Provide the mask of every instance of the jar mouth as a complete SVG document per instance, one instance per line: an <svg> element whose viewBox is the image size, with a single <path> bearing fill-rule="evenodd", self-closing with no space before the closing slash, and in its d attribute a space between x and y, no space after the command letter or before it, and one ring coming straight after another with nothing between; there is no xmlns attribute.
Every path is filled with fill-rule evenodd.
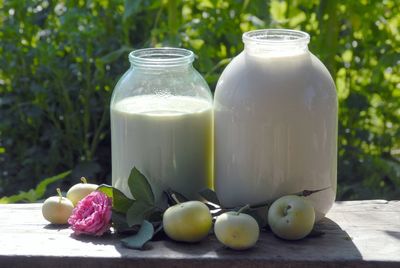
<svg viewBox="0 0 400 268"><path fill-rule="evenodd" d="M191 64L194 60L194 53L191 51L186 49L178 48L162 47L164 48L147 48L135 50L129 53L129 60L133 65L147 67L156 67L177 66Z"/></svg>
<svg viewBox="0 0 400 268"><path fill-rule="evenodd" d="M242 39L244 43L252 43L261 45L265 44L266 45L285 45L303 44L307 45L310 41L310 37L308 33L302 31L285 29L264 29L260 30L256 30L243 33Z"/></svg>

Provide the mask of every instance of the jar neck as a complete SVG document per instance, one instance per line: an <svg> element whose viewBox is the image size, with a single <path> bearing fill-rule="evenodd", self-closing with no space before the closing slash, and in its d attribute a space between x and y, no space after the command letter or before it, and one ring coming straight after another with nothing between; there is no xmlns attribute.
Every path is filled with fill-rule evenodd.
<svg viewBox="0 0 400 268"><path fill-rule="evenodd" d="M194 55L192 51L184 49L178 48L171 48L166 47L162 48L148 48L136 50L132 51L129 55L129 60L133 68L138 69L145 71L153 71L160 72L164 70L170 71L177 70L185 70L191 67L194 59Z"/></svg>
<svg viewBox="0 0 400 268"><path fill-rule="evenodd" d="M305 32L295 30L281 29L265 29L261 30L250 31L243 34L242 39L245 45L245 52L250 54L259 55L264 55L271 56L275 55L282 56L287 55L289 56L304 53L308 51L308 45L310 38L309 34Z"/></svg>

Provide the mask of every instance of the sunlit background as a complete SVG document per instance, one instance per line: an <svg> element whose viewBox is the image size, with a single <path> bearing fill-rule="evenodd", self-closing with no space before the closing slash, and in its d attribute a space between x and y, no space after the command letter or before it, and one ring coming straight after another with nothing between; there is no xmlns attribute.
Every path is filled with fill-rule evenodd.
<svg viewBox="0 0 400 268"><path fill-rule="evenodd" d="M303 30L311 35L310 50L324 62L336 82L339 104L338 199L400 199L400 6L397 0L323 1L262 1L258 0L238 1L213 0L181 1L156 0L38 1L0 0L0 198L0 203L39 200L52 193L58 185L65 189L85 174L93 182L110 182L111 155L110 150L109 101L115 83L129 66L127 55L132 49L157 46L178 46L193 50L197 56L195 66L206 79L213 91L220 74L229 61L243 49L241 38L242 32L264 28L287 28Z"/></svg>

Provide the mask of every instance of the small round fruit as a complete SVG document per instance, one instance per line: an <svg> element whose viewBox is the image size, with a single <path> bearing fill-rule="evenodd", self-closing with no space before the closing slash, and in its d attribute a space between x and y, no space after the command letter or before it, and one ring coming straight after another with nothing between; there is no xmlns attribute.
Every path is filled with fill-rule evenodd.
<svg viewBox="0 0 400 268"><path fill-rule="evenodd" d="M313 228L315 220L315 212L313 207L310 202L305 199L304 197L292 195L288 195L278 199L270 206L268 213L268 223L274 234L281 238L289 240L296 240L301 239L308 235Z"/></svg>
<svg viewBox="0 0 400 268"><path fill-rule="evenodd" d="M165 233L173 240L185 242L198 242L207 236L212 225L212 216L207 206L203 203L199 201L189 201L187 202L179 203L168 208L163 215L163 225Z"/></svg>
<svg viewBox="0 0 400 268"><path fill-rule="evenodd" d="M82 183L79 183L72 186L68 191L66 196L72 202L74 206L76 206L78 202L95 190L100 186L96 184L87 183L86 179L83 177L81 179Z"/></svg>
<svg viewBox="0 0 400 268"><path fill-rule="evenodd" d="M68 219L71 215L74 208L73 204L70 200L66 198L61 196L61 193L59 189L57 189L59 196L54 196L47 198L44 202L42 206L42 213L44 218L51 223L56 224L66 224L68 223Z"/></svg>
<svg viewBox="0 0 400 268"><path fill-rule="evenodd" d="M218 216L214 225L214 232L217 238L221 243L230 248L237 250L244 250L250 248L254 246L258 240L260 231L259 230L259 226L257 222L253 217L249 215L244 213L232 212L228 212Z"/></svg>

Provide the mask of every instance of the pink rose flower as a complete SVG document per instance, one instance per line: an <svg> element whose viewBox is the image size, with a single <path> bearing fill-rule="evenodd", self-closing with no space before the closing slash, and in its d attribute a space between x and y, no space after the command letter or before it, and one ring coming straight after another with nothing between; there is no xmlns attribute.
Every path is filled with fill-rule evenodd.
<svg viewBox="0 0 400 268"><path fill-rule="evenodd" d="M107 197L104 193L98 191L94 191L88 195L80 201L74 209L72 214L68 220L68 222L76 235L85 234L99 236L103 235L107 231L108 231L111 225L112 203L111 198Z"/></svg>

